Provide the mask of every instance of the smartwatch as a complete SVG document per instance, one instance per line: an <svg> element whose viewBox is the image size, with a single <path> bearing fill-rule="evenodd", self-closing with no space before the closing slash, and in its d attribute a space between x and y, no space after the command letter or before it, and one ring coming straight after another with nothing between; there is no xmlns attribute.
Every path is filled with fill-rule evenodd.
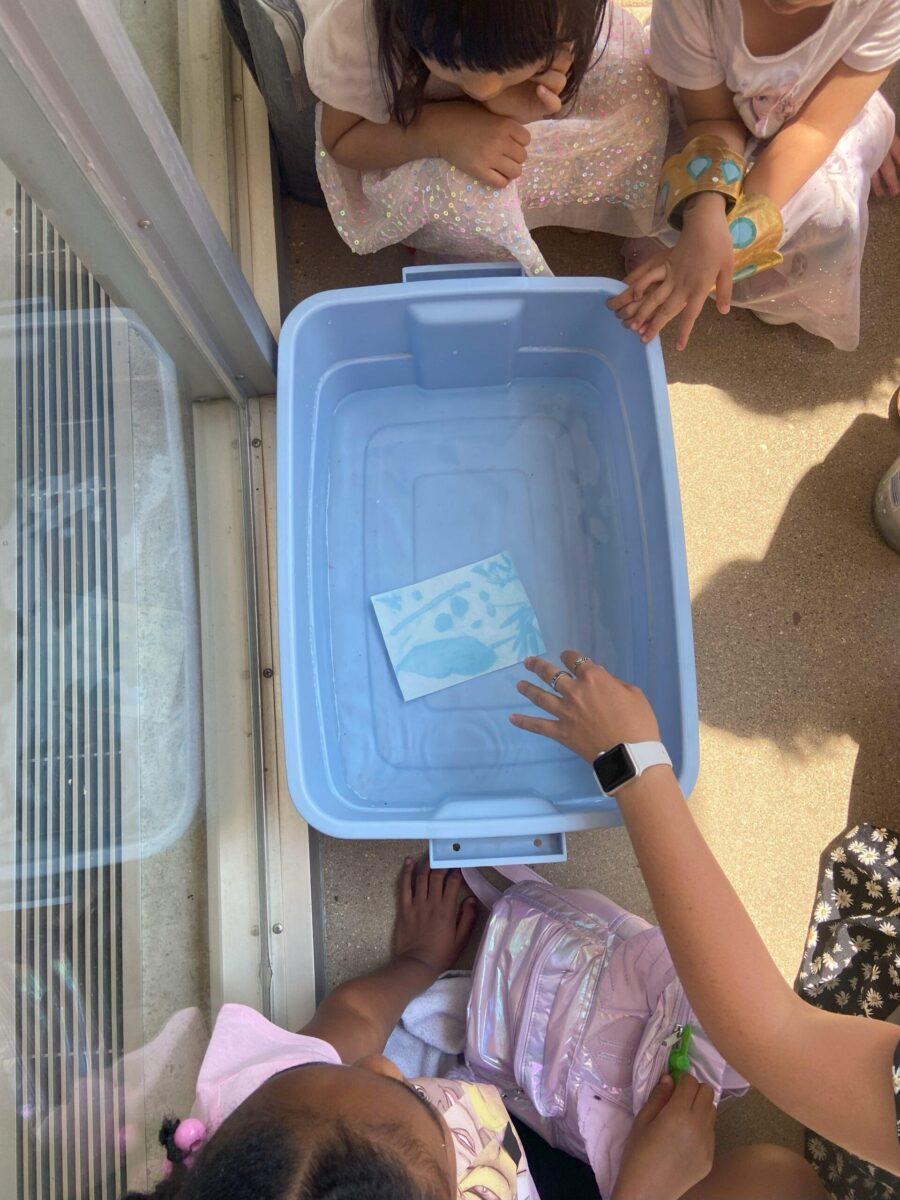
<svg viewBox="0 0 900 1200"><path fill-rule="evenodd" d="M635 743L621 743L598 755L593 763L593 769L599 788L604 794L612 796L627 783L641 775L644 771L653 766L660 765L672 766L671 760L663 744L658 741L646 741Z"/></svg>

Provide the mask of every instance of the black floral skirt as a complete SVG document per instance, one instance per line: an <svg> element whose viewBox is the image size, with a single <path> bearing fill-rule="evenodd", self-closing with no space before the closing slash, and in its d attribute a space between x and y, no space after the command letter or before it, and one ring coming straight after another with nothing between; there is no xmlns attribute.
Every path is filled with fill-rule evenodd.
<svg viewBox="0 0 900 1200"><path fill-rule="evenodd" d="M802 965L795 987L800 996L810 1004L828 1011L883 1020L894 1017L900 1005L900 862L897 855L900 833L859 824L841 836L826 853ZM871 1196L883 1200L900 1200L900 1178L862 1160L809 1131L805 1150L834 1200L862 1200ZM893 1062L893 1087L897 1112L897 1135L900 1140L900 1045Z"/></svg>

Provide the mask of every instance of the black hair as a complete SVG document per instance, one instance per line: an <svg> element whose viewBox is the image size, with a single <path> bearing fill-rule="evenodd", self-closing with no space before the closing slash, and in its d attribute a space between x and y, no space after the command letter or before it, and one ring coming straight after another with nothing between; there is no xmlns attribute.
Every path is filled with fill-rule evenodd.
<svg viewBox="0 0 900 1200"><path fill-rule="evenodd" d="M564 104L573 99L595 56L603 51L599 45L608 0L372 0L378 39L379 60L384 88L392 117L406 127L420 112L429 72L422 55L448 68L490 72L509 71L536 63L550 63L559 48L571 43L574 61L561 97Z"/></svg>
<svg viewBox="0 0 900 1200"><path fill-rule="evenodd" d="M194 1164L188 1168L173 1142L177 1121L165 1120L158 1136L172 1164L171 1173L150 1193L129 1192L122 1200L448 1200L450 1185L429 1153L399 1125L367 1126L364 1134L338 1121L316 1123L312 1144L306 1152L295 1122L268 1117L229 1127L224 1138L219 1133L194 1155Z"/></svg>

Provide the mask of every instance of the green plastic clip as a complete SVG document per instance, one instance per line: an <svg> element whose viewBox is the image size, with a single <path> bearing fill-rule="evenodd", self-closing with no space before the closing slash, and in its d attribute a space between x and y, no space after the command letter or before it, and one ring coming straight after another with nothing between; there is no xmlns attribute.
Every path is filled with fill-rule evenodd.
<svg viewBox="0 0 900 1200"><path fill-rule="evenodd" d="M682 1027L677 1041L670 1053L668 1061L668 1070L676 1084L682 1074L689 1071L691 1066L690 1055L690 1050L692 1039L692 1027L689 1023Z"/></svg>

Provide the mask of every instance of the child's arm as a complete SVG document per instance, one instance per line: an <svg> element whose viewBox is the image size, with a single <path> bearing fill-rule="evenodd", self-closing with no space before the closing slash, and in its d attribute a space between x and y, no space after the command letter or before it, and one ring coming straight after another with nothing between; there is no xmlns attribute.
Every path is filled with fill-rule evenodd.
<svg viewBox="0 0 900 1200"><path fill-rule="evenodd" d="M747 177L745 187L748 192L768 195L780 209L828 158L853 119L890 74L890 69L867 73L851 68L841 61L836 64L812 93L799 113L781 129L759 155Z"/></svg>
<svg viewBox="0 0 900 1200"><path fill-rule="evenodd" d="M482 104L464 100L427 103L409 127L405 128L393 120L382 125L323 104L321 131L324 147L339 164L359 170L382 170L394 168L418 159L440 157L491 186L501 188L520 176L530 138L528 131L514 119L489 112Z"/></svg>
<svg viewBox="0 0 900 1200"><path fill-rule="evenodd" d="M742 1074L789 1115L857 1155L895 1173L900 1173L900 1150L891 1077L893 1056L900 1034L897 1025L825 1012L806 1004L786 983L742 904L697 827L671 768L654 767L619 791L616 796L671 955L697 1017L720 1053ZM556 720L516 714L511 720L519 727L557 740L588 760L615 744L659 739L658 726L651 707L639 689L623 683L595 664L582 664L559 696L522 682L519 690ZM525 666L549 683L557 668L544 659L528 659ZM841 1063L840 1088L822 1087L822 1078L830 1063ZM577 655L567 650L562 659L571 672Z"/></svg>
<svg viewBox="0 0 900 1200"><path fill-rule="evenodd" d="M715 285L719 311L727 313L731 294L730 273L727 284L724 275L731 251L723 196L710 192L695 198L686 209L683 234L675 248L660 253L625 278L630 287L610 305L647 343L673 318L683 312L676 348L683 350L708 294ZM885 80L890 70L864 73L838 62L818 85L795 118L786 124L762 151L745 178L745 192L766 195L781 209L826 160L858 112ZM706 92L680 91L689 123L688 138L702 131L718 133L735 149L743 149L743 142L735 142L734 121L705 119L716 93L728 93L724 85Z"/></svg>
<svg viewBox="0 0 900 1200"><path fill-rule="evenodd" d="M329 1042L347 1065L367 1056L380 1053L409 1002L433 983L442 972L450 968L462 952L474 928L477 906L472 898L459 905L461 875L456 871L433 871L424 866L416 874L412 860L407 858L403 866L394 932L392 958L384 967L340 985L323 1000L310 1023L299 1032Z"/></svg>
<svg viewBox="0 0 900 1200"><path fill-rule="evenodd" d="M685 206L683 232L676 246L656 254L625 277L628 288L609 302L609 307L646 342L679 313L683 313L677 344L678 349L684 348L709 293L715 286L717 307L723 315L730 310L733 269L733 247L727 223L725 197L717 192L696 195ZM679 89L688 126L686 140L705 134L720 137L731 150L743 155L749 133L735 109L731 91L723 83L702 91Z"/></svg>

